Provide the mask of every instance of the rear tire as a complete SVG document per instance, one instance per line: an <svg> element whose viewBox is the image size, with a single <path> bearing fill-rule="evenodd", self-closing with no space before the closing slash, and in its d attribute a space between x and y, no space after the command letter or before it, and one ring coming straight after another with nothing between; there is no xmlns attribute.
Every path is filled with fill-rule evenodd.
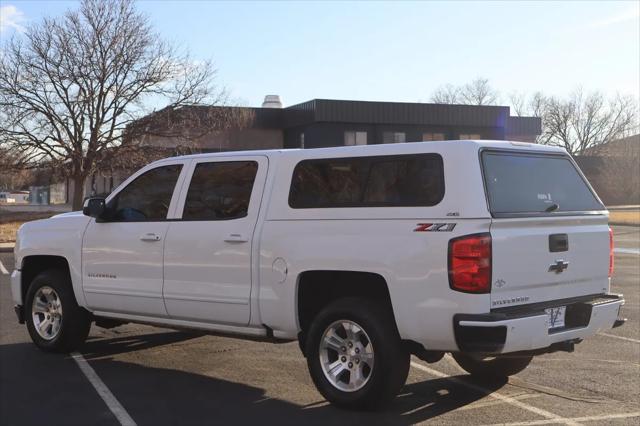
<svg viewBox="0 0 640 426"><path fill-rule="evenodd" d="M391 401L406 382L410 363L409 353L404 348L396 328L393 316L388 310L369 300L356 298L345 298L333 302L322 310L313 321L309 329L305 352L311 376L319 392L334 405L351 409L379 409Z"/></svg>
<svg viewBox="0 0 640 426"><path fill-rule="evenodd" d="M34 343L41 349L48 352L70 352L80 347L88 335L91 325L91 314L77 304L68 274L59 270L48 270L41 273L34 278L29 287L26 296L24 311L28 331Z"/></svg>
<svg viewBox="0 0 640 426"><path fill-rule="evenodd" d="M472 375L484 379L503 379L516 374L524 370L530 363L534 356L515 356L503 355L494 357L468 354L457 352L451 354L457 363L466 371Z"/></svg>

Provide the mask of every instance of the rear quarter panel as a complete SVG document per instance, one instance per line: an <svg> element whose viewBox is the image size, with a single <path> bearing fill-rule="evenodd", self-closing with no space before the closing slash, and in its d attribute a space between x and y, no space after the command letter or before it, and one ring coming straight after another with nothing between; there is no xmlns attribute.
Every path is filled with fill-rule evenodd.
<svg viewBox="0 0 640 426"><path fill-rule="evenodd" d="M259 299L262 322L292 338L299 332L297 313L298 276L303 272L310 270L334 270L371 272L381 275L387 282L397 325L402 338L422 342L427 348L447 350L455 349L453 333L453 315L460 312L481 313L488 311L491 296L465 294L449 289L447 265L447 249L449 239L459 235L489 231L489 220L457 220L454 232L414 232L417 223L432 220L428 218L396 220L362 220L269 221L265 225L262 237ZM282 272L273 266L278 257L287 263L287 275L282 283Z"/></svg>

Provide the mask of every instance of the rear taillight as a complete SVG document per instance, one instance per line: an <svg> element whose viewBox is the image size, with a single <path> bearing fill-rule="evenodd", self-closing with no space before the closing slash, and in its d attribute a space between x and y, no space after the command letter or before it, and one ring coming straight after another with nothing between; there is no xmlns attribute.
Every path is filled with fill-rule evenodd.
<svg viewBox="0 0 640 426"><path fill-rule="evenodd" d="M613 231L610 227L609 230L609 266L608 277L612 277L614 270L614 242Z"/></svg>
<svg viewBox="0 0 640 426"><path fill-rule="evenodd" d="M449 241L448 260L449 283L451 288L458 291L472 293L488 293L491 289L491 237L489 233L481 233L456 238Z"/></svg>

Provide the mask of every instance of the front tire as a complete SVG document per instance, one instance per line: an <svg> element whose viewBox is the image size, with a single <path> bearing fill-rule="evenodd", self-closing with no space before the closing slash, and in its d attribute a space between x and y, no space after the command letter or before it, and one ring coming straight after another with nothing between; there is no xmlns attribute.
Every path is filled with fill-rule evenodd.
<svg viewBox="0 0 640 426"><path fill-rule="evenodd" d="M504 379L523 371L529 365L534 356L515 356L503 355L494 357L475 355L457 352L451 354L457 363L466 371L472 375L486 380L497 379Z"/></svg>
<svg viewBox="0 0 640 426"><path fill-rule="evenodd" d="M70 352L80 347L88 335L91 324L91 314L77 304L68 275L61 270L48 270L37 275L31 283L26 295L25 314L28 331L34 343L41 349L48 352Z"/></svg>
<svg viewBox="0 0 640 426"><path fill-rule="evenodd" d="M392 400L404 384L408 375L410 361L408 352L404 349L397 331L393 315L387 310L375 303L367 300L355 298L344 298L330 304L317 315L310 326L305 351L311 376L319 392L330 402L341 407L353 409L379 409Z"/></svg>

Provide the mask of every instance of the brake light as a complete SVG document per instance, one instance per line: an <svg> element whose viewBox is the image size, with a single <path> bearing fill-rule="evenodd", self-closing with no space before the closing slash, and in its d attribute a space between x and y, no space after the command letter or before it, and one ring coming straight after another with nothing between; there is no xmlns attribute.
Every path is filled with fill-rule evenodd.
<svg viewBox="0 0 640 426"><path fill-rule="evenodd" d="M609 248L609 266L608 277L612 277L614 270L614 242L613 231L610 227L609 230L609 243L610 241Z"/></svg>
<svg viewBox="0 0 640 426"><path fill-rule="evenodd" d="M456 238L449 241L448 262L449 284L452 289L458 291L472 293L489 293L491 290L491 258L492 254L491 245L491 235L488 233L474 234Z"/></svg>

